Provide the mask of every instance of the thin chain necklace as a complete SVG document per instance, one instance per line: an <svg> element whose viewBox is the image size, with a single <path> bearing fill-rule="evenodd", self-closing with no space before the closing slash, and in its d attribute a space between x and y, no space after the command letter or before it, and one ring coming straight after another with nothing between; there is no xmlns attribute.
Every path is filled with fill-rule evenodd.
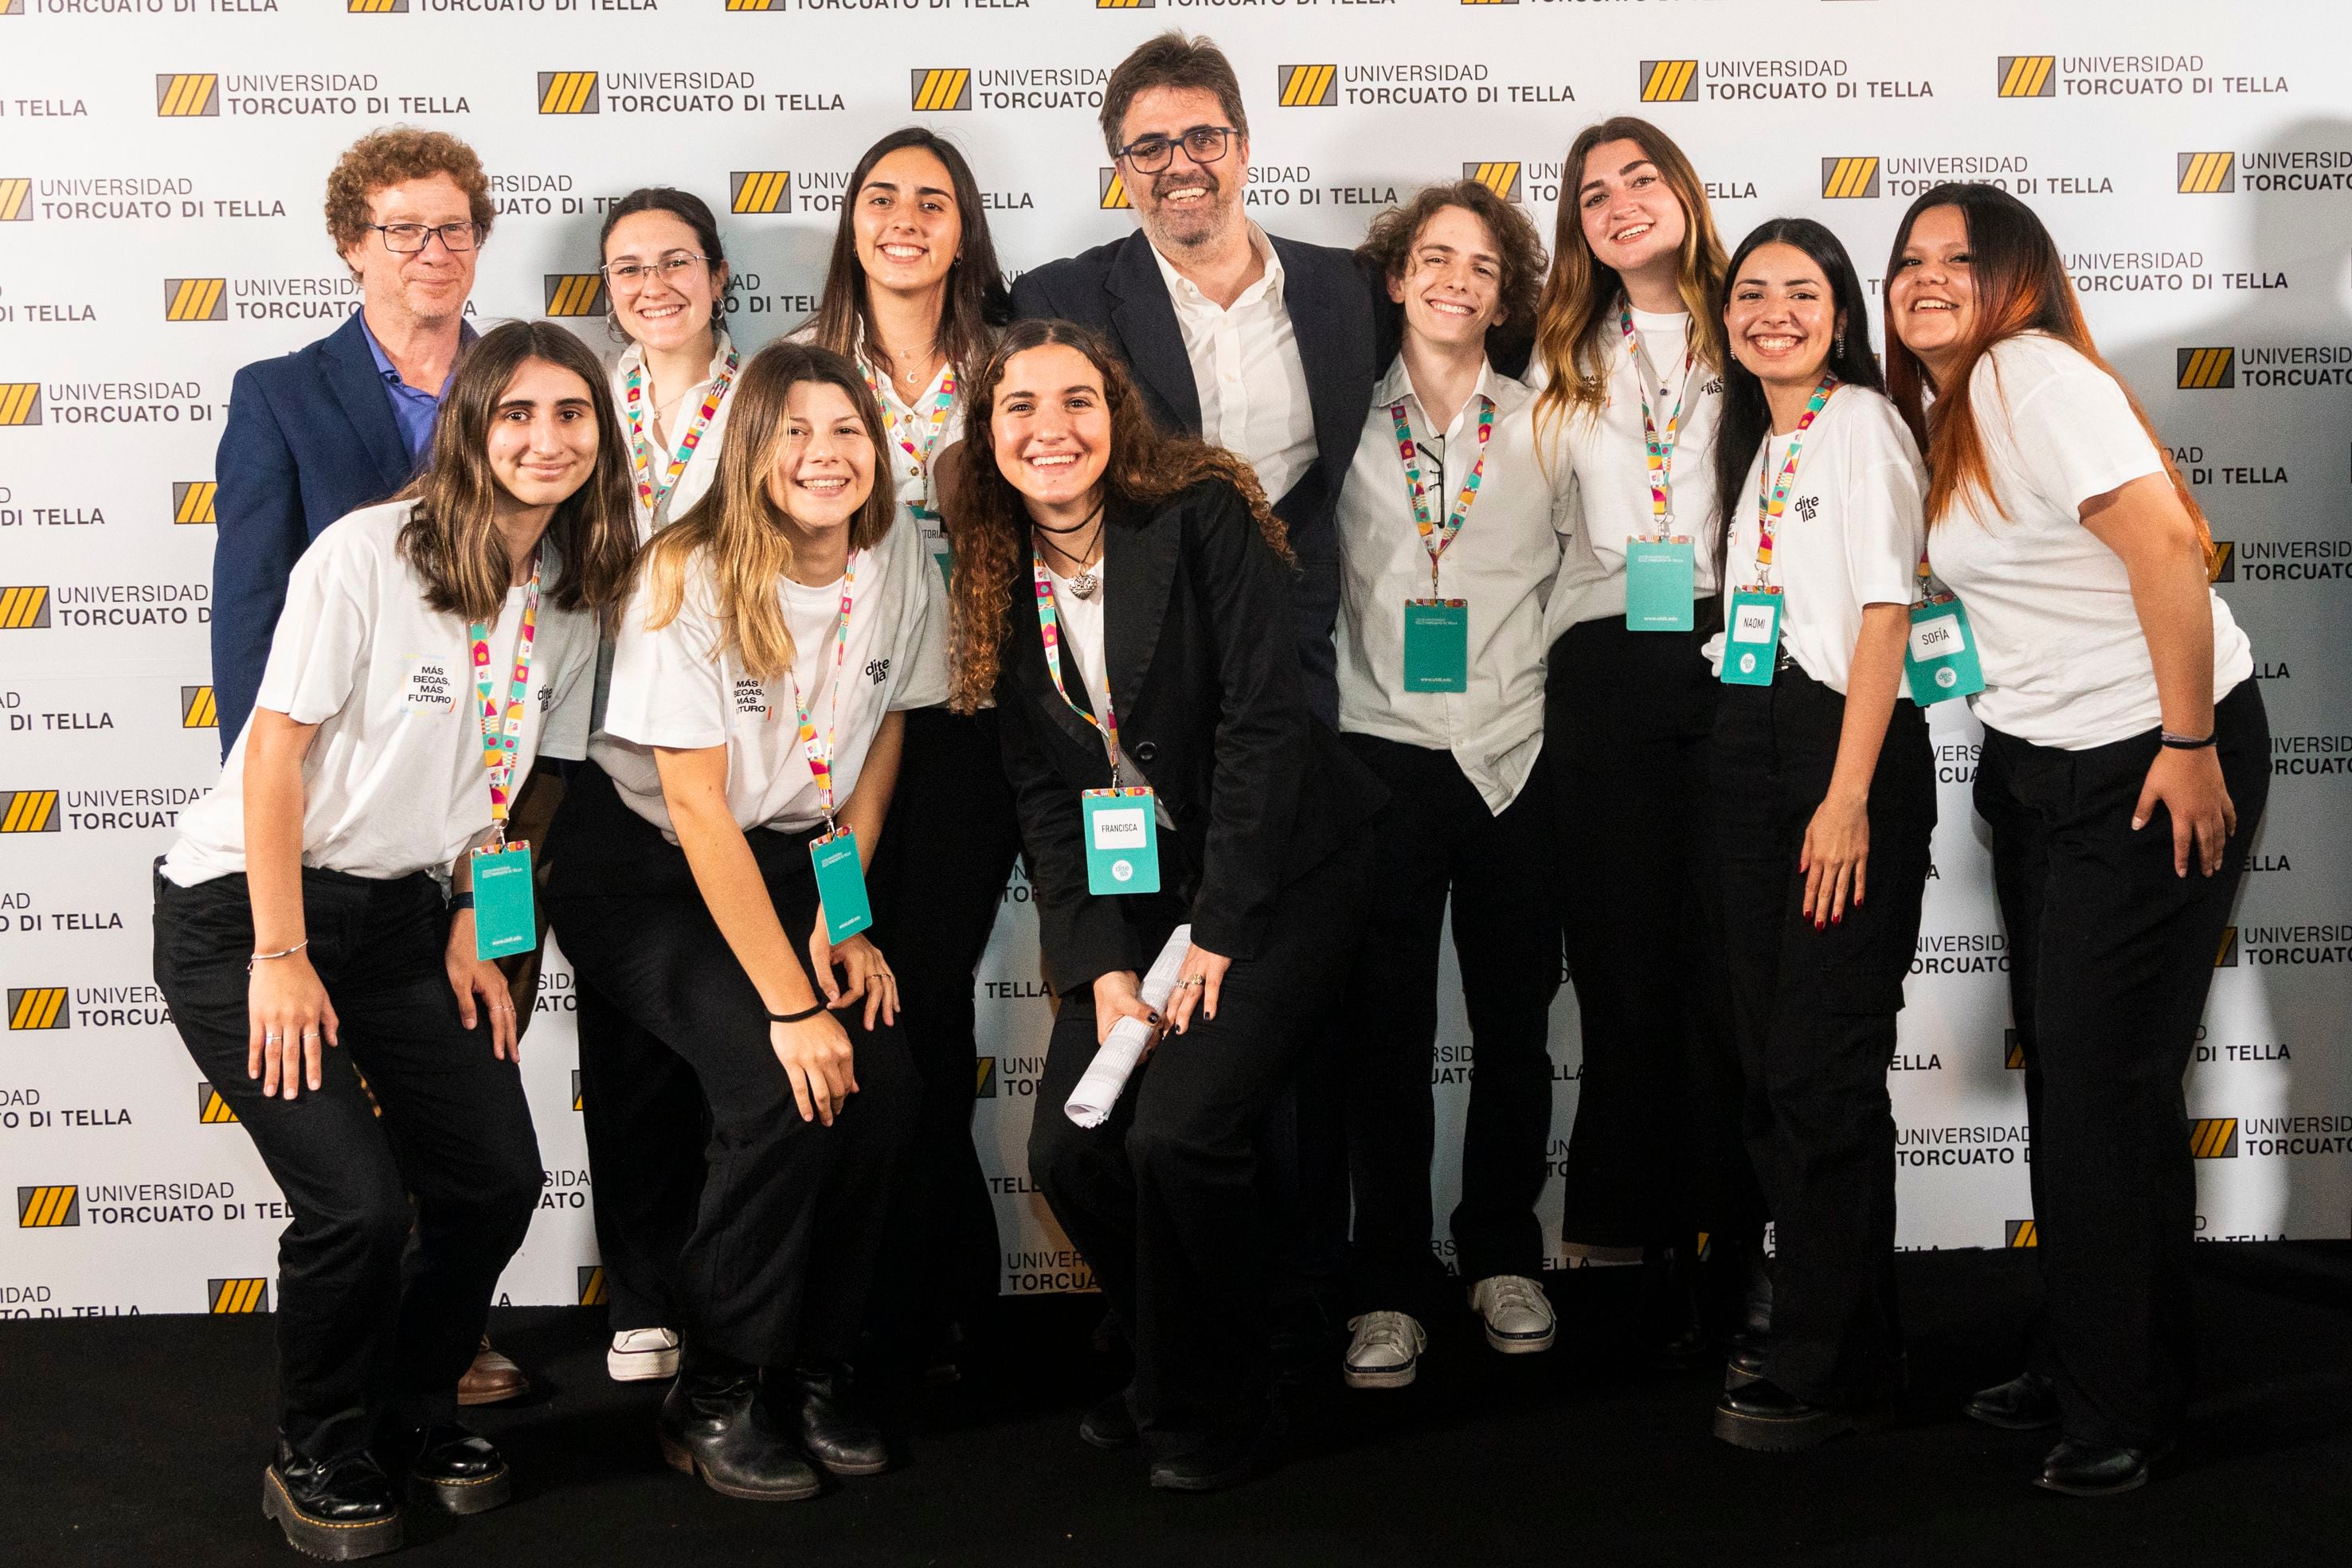
<svg viewBox="0 0 2352 1568"><path fill-rule="evenodd" d="M1033 521L1033 527L1047 538L1045 541L1047 550L1075 564L1086 555L1097 553L1101 541L1104 504L1100 502L1087 518L1066 528L1056 528ZM1100 578L1097 568L1086 568L1067 580L1070 591L1081 600L1090 600L1100 585ZM1054 536L1066 536L1086 529L1091 524L1096 530L1086 550L1073 553L1054 541Z"/></svg>

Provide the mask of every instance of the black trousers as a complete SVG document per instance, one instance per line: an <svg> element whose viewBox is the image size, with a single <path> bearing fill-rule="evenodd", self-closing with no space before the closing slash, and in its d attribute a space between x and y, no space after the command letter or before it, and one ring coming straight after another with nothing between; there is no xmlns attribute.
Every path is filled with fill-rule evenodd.
<svg viewBox="0 0 2352 1568"><path fill-rule="evenodd" d="M1432 1249L1432 1172L1435 1133L1432 1090L1442 934L1451 896L1454 941L1472 1036L1475 1066L1461 1156L1461 1197L1449 1220L1462 1281L1541 1272L1545 1243L1534 1210L1547 1178L1552 1092L1547 1016L1559 984L1560 928L1551 873L1555 821L1541 766L1503 813L1495 816L1451 753L1352 733L1343 738L1389 788L1394 803L1375 828L1373 899L1343 1008L1348 1053L1342 1061L1354 1204L1352 1270L1359 1310L1429 1311L1444 1278Z"/></svg>
<svg viewBox="0 0 2352 1568"><path fill-rule="evenodd" d="M2193 1371L2189 1281L2196 1196L2183 1083L2215 966L2216 951L2269 790L2269 728L2258 686L2247 679L2216 704L2220 763L2239 821L2217 875L2174 875L2169 814L2159 809L2137 833L2129 820L2159 742L2156 731L2084 751L2054 750L1987 729L1973 798L1990 830L1996 888L2011 949L2011 1003L2025 1065L2038 1262L2046 1297L2032 1354L2037 1368L2056 1378L2068 1437L2145 1448L2164 1440L2181 1422Z"/></svg>
<svg viewBox="0 0 2352 1568"><path fill-rule="evenodd" d="M1937 806L1927 716L1910 702L1896 702L1869 788L1866 897L1824 930L1803 915L1805 875L1799 868L1807 827L1830 788L1845 713L1844 697L1788 664L1767 687L1726 686L1717 710L1711 771L1734 1027L1748 1086L1748 1145L1773 1220L1776 1245L1767 1375L1786 1390L1815 1404L1862 1403L1894 1394L1899 1385L1901 1341L1895 1282L1896 1137L1886 1082L1920 921Z"/></svg>
<svg viewBox="0 0 2352 1568"><path fill-rule="evenodd" d="M247 1072L247 961L255 942L247 878L232 874L185 888L155 877L154 975L190 1055L250 1136L295 1218L278 1238L279 1430L298 1453L321 1460L363 1451L390 1426L425 1426L456 1418L456 1385L477 1349L499 1274L525 1238L539 1200L543 1171L517 1064L493 1058L488 1017L472 1031L463 1027L443 962L449 921L439 883L425 873L388 882L306 867L301 873L307 952L338 1016L340 1046L323 1049L320 1087L289 1100L268 1097Z"/></svg>
<svg viewBox="0 0 2352 1568"><path fill-rule="evenodd" d="M787 1078L770 1044L764 1005L709 915L681 850L624 804L600 769L576 770L550 836L549 916L585 994L592 989L696 1076L709 1120L704 1176L692 1226L670 1267L667 1294L689 1366L710 1369L785 1364L796 1354L845 1358L859 1331L895 1166L911 1128L917 1088L902 1037L894 1024L864 1030L861 1008L835 1014L849 1034L859 1087L830 1127L801 1117ZM746 835L794 956L806 970L805 942L819 904L803 834L756 830ZM627 1103L638 1092L625 1073L631 1059L616 1055L605 1065L622 1070L583 1088ZM636 1171L593 1166L598 1193L629 1185ZM674 1068L657 1061L665 1086Z"/></svg>
<svg viewBox="0 0 2352 1568"><path fill-rule="evenodd" d="M1090 987L1065 995L1050 1039L1028 1147L1031 1169L1056 1219L1088 1263L1136 1351L1135 1408L1148 1445L1168 1457L1230 1435L1261 1416L1271 1396L1266 1311L1269 1263L1284 1244L1284 1219L1258 1199L1260 1124L1300 1063L1323 1040L1370 890L1369 837L1338 852L1282 892L1262 951L1230 967L1213 1021L1196 1010L1188 1034L1169 1037L1132 1078L1109 1119L1095 1129L1078 1128L1061 1109L1098 1047ZM1153 895L1127 901L1140 951L1154 956L1187 912L1177 899Z"/></svg>
<svg viewBox="0 0 2352 1568"><path fill-rule="evenodd" d="M994 711L962 716L934 707L908 713L898 782L869 877L876 923L872 936L893 967L902 1005L902 1029L920 1085L916 1130L898 1184L879 1265L874 1314L885 1331L920 1338L990 1310L1000 1289L1003 1265L994 1207L972 1138L978 1053L974 1000L975 974L1001 907L1021 839L1012 792L1004 776Z"/></svg>
<svg viewBox="0 0 2352 1568"><path fill-rule="evenodd" d="M1743 1143L1741 1078L1729 1023L1707 772L1719 684L1699 651L1719 619L1716 599L1699 601L1691 633L1629 632L1620 616L1580 623L1562 634L1549 653L1545 758L1554 769L1565 950L1580 1016L1583 1052L1579 1103L1566 1165L1563 1239L1574 1251L1622 1260L1646 1248L1692 1246L1696 1232L1744 1237L1761 1230L1761 1201Z"/></svg>

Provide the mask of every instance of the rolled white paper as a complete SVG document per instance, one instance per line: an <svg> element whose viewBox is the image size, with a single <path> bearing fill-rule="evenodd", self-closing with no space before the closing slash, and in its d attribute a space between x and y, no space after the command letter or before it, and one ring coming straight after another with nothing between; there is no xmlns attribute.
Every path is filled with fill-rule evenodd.
<svg viewBox="0 0 2352 1568"><path fill-rule="evenodd" d="M1105 1122L1151 1038L1153 1030L1139 1019L1126 1018L1115 1025L1066 1103L1066 1114L1077 1125L1090 1129ZM1191 946L1189 924L1177 926L1140 982L1140 998L1155 1011L1163 1010L1180 977L1181 966Z"/></svg>

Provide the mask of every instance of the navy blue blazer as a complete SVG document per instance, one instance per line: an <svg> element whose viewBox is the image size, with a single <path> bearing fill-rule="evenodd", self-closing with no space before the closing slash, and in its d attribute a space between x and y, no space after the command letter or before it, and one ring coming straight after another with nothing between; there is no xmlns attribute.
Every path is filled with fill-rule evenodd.
<svg viewBox="0 0 2352 1568"><path fill-rule="evenodd" d="M1318 460L1284 497L1272 498L1300 566L1295 601L1301 666L1309 708L1328 724L1337 725L1336 655L1332 640L1340 594L1334 512L1379 379L1396 348L1396 329L1381 284L1349 251L1268 236L1285 271L1285 298L1310 396ZM1012 287L1017 317L1068 319L1102 332L1134 373L1154 421L1163 429L1199 434L1202 426L1197 391L1172 300L1148 239L1139 229L1124 238L1026 272Z"/></svg>
<svg viewBox="0 0 2352 1568"><path fill-rule="evenodd" d="M339 329L295 352L247 365L236 374L215 462L217 532L213 569L212 670L224 758L240 733L256 698L293 564L326 527L355 509L388 498L408 484L413 468L382 376L374 362L357 311Z"/></svg>

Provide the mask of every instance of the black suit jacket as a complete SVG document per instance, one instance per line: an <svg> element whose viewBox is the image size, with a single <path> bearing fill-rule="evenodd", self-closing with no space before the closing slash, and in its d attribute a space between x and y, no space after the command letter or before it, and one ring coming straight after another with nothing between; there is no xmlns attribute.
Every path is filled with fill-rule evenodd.
<svg viewBox="0 0 2352 1568"><path fill-rule="evenodd" d="M1176 825L1159 833L1162 890L1188 904L1196 944L1237 961L1252 957L1264 941L1278 893L1360 832L1386 798L1384 788L1306 706L1294 641L1263 633L1292 617L1289 577L1232 485L1214 479L1193 486L1152 512L1112 506L1104 533L1106 669L1125 754L1150 782ZM1057 691L1045 665L1029 551L1019 558L996 693L1004 761L1016 800L1046 965L1060 993L1082 989L1100 974L1147 966L1124 908L1143 899L1088 894L1079 793L1111 782L1104 738ZM1085 686L1065 643L1065 683L1074 701L1086 702Z"/></svg>
<svg viewBox="0 0 2352 1568"><path fill-rule="evenodd" d="M1328 724L1337 724L1336 656L1332 640L1340 595L1334 512L1378 379L1395 348L1391 314L1379 308L1385 292L1349 251L1268 236L1285 272L1285 298L1310 396L1318 451L1317 462L1273 507L1285 523L1301 571L1296 604L1300 657L1310 708ZM1133 371L1155 421L1164 429L1200 434L1202 421L1192 367L1167 285L1146 236L1140 232L1024 274L1013 285L1016 316L1067 319L1102 331Z"/></svg>

